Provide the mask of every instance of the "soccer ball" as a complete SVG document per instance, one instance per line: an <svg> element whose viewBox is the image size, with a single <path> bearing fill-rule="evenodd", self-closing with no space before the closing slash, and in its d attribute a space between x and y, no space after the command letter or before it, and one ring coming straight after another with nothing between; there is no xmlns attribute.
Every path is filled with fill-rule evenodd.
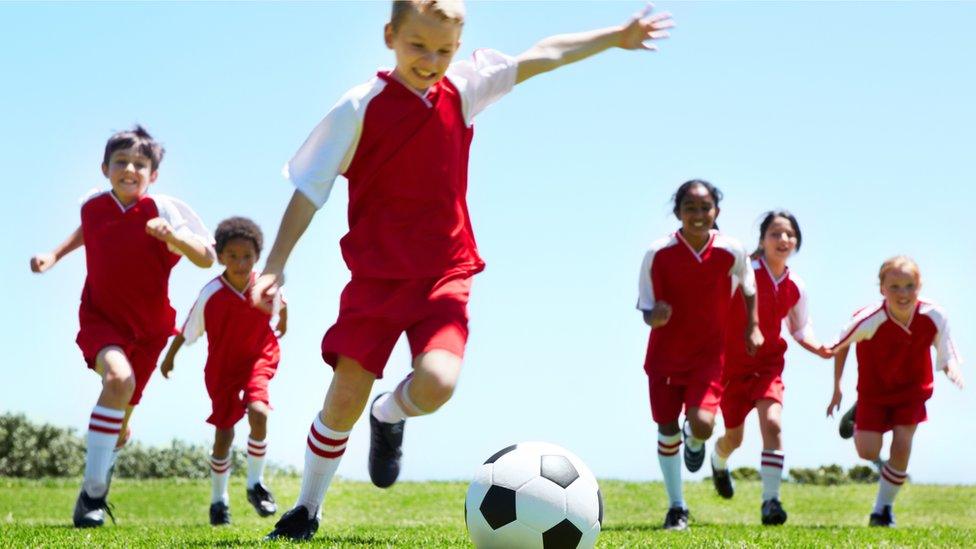
<svg viewBox="0 0 976 549"><path fill-rule="evenodd" d="M465 503L465 520L470 537L478 548L542 548L547 549L593 547L601 529L603 517L603 502L597 481L585 464L577 456L558 446L542 442L524 442L504 448L493 455L481 465L469 487Z"/></svg>

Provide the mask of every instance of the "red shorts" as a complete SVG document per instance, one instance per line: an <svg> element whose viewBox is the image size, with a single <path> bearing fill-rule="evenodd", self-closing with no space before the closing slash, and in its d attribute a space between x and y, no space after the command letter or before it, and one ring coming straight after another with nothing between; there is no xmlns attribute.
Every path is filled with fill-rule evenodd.
<svg viewBox="0 0 976 549"><path fill-rule="evenodd" d="M726 428L735 428L741 426L758 400L771 400L781 404L783 400L784 386L780 375L770 373L735 377L725 381L721 401L721 407L724 424Z"/></svg>
<svg viewBox="0 0 976 549"><path fill-rule="evenodd" d="M356 360L363 368L381 378L388 359L401 333L406 332L413 357L434 349L445 350L462 358L468 335L467 307L472 277L466 274L436 278L399 280L387 279L353 278L342 291L338 320L326 333L322 342L322 356L327 363L335 367L340 355Z"/></svg>
<svg viewBox="0 0 976 549"><path fill-rule="evenodd" d="M692 378L678 380L668 376L649 375L649 392L652 417L655 423L662 424L670 423L678 420L683 406L685 410L695 407L714 413L718 410L722 394L722 386L719 379L696 379Z"/></svg>
<svg viewBox="0 0 976 549"><path fill-rule="evenodd" d="M899 425L914 425L926 421L927 415L925 404L925 400L893 404L871 404L858 400L855 413L855 429L858 430L884 433Z"/></svg>
<svg viewBox="0 0 976 549"><path fill-rule="evenodd" d="M135 381L135 389L129 403L132 407L139 404L144 390L157 365L158 357L166 345L169 335L135 341L130 337L122 335L119 330L102 319L82 312L80 316L81 327L76 340L89 369L95 370L98 354L107 347L116 346L122 349L132 368Z"/></svg>
<svg viewBox="0 0 976 549"><path fill-rule="evenodd" d="M246 413L247 405L252 402L262 402L270 407L268 384L275 374L278 366L280 356L276 349L273 357L264 357L256 361L251 369L232 371L209 367L205 369L205 379L207 390L212 402L212 412L206 421L219 429L231 429Z"/></svg>

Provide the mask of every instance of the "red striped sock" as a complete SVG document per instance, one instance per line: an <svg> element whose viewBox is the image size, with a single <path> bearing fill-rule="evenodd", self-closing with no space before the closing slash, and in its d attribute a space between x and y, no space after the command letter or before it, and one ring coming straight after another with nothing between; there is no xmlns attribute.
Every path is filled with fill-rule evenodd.
<svg viewBox="0 0 976 549"><path fill-rule="evenodd" d="M304 470L301 491L296 505L301 505L306 507L312 515L317 514L321 506L328 488L345 451L348 440L349 431L336 431L326 426L317 413L308 435Z"/></svg>

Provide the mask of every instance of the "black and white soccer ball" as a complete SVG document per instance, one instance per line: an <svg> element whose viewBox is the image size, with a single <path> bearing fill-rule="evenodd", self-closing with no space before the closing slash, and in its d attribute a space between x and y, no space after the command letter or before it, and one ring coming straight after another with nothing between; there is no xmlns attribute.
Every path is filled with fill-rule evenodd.
<svg viewBox="0 0 976 549"><path fill-rule="evenodd" d="M603 518L603 502L597 481L586 465L575 455L559 446L542 442L526 442L507 447L492 455L479 469L468 489L465 504L465 518L470 537L478 548L537 548L552 549L593 547L600 532Z"/></svg>

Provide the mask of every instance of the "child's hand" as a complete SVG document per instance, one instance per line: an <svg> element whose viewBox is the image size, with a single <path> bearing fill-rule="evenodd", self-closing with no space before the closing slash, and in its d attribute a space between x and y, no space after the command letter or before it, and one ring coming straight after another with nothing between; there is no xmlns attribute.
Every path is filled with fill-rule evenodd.
<svg viewBox="0 0 976 549"><path fill-rule="evenodd" d="M146 233L161 241L171 244L174 243L175 237L172 226L166 220L161 217L156 217L146 222Z"/></svg>
<svg viewBox="0 0 976 549"><path fill-rule="evenodd" d="M272 313L272 305L275 297L279 290L283 275L279 273L266 272L258 276L251 289L250 298L252 306L270 314Z"/></svg>
<svg viewBox="0 0 976 549"><path fill-rule="evenodd" d="M746 338L746 351L749 356L755 356L756 352L761 348L764 342L764 338L758 325L754 325L747 331Z"/></svg>
<svg viewBox="0 0 976 549"><path fill-rule="evenodd" d="M647 41L667 38L670 34L663 29L675 27L669 11L651 15L653 4L648 3L645 9L635 15L620 31L618 47L630 50L641 49L655 51L659 48L655 45L646 43Z"/></svg>
<svg viewBox="0 0 976 549"><path fill-rule="evenodd" d="M166 357L160 365L160 371L164 378L169 379L169 376L175 366L173 359Z"/></svg>
<svg viewBox="0 0 976 549"><path fill-rule="evenodd" d="M669 321L672 315L672 307L667 303L662 301L658 301L650 312L650 324L652 328L657 328L666 325Z"/></svg>
<svg viewBox="0 0 976 549"><path fill-rule="evenodd" d="M950 362L946 367L944 371L949 380L960 389L964 389L964 381L963 376L961 372L955 363Z"/></svg>
<svg viewBox="0 0 976 549"><path fill-rule="evenodd" d="M42 273L51 268L57 261L56 255L52 253L41 253L32 257L30 261L30 267L32 272L37 273Z"/></svg>
<svg viewBox="0 0 976 549"><path fill-rule="evenodd" d="M833 358L835 354L833 350L825 345L820 345L815 351L816 355L822 358L827 359Z"/></svg>
<svg viewBox="0 0 976 549"><path fill-rule="evenodd" d="M279 318L275 330L275 337L279 338L283 337L287 331L287 317L279 315Z"/></svg>
<svg viewBox="0 0 976 549"><path fill-rule="evenodd" d="M835 388L831 401L827 409L827 417L833 417L833 413L839 410L842 399L842 393L839 388Z"/></svg>

